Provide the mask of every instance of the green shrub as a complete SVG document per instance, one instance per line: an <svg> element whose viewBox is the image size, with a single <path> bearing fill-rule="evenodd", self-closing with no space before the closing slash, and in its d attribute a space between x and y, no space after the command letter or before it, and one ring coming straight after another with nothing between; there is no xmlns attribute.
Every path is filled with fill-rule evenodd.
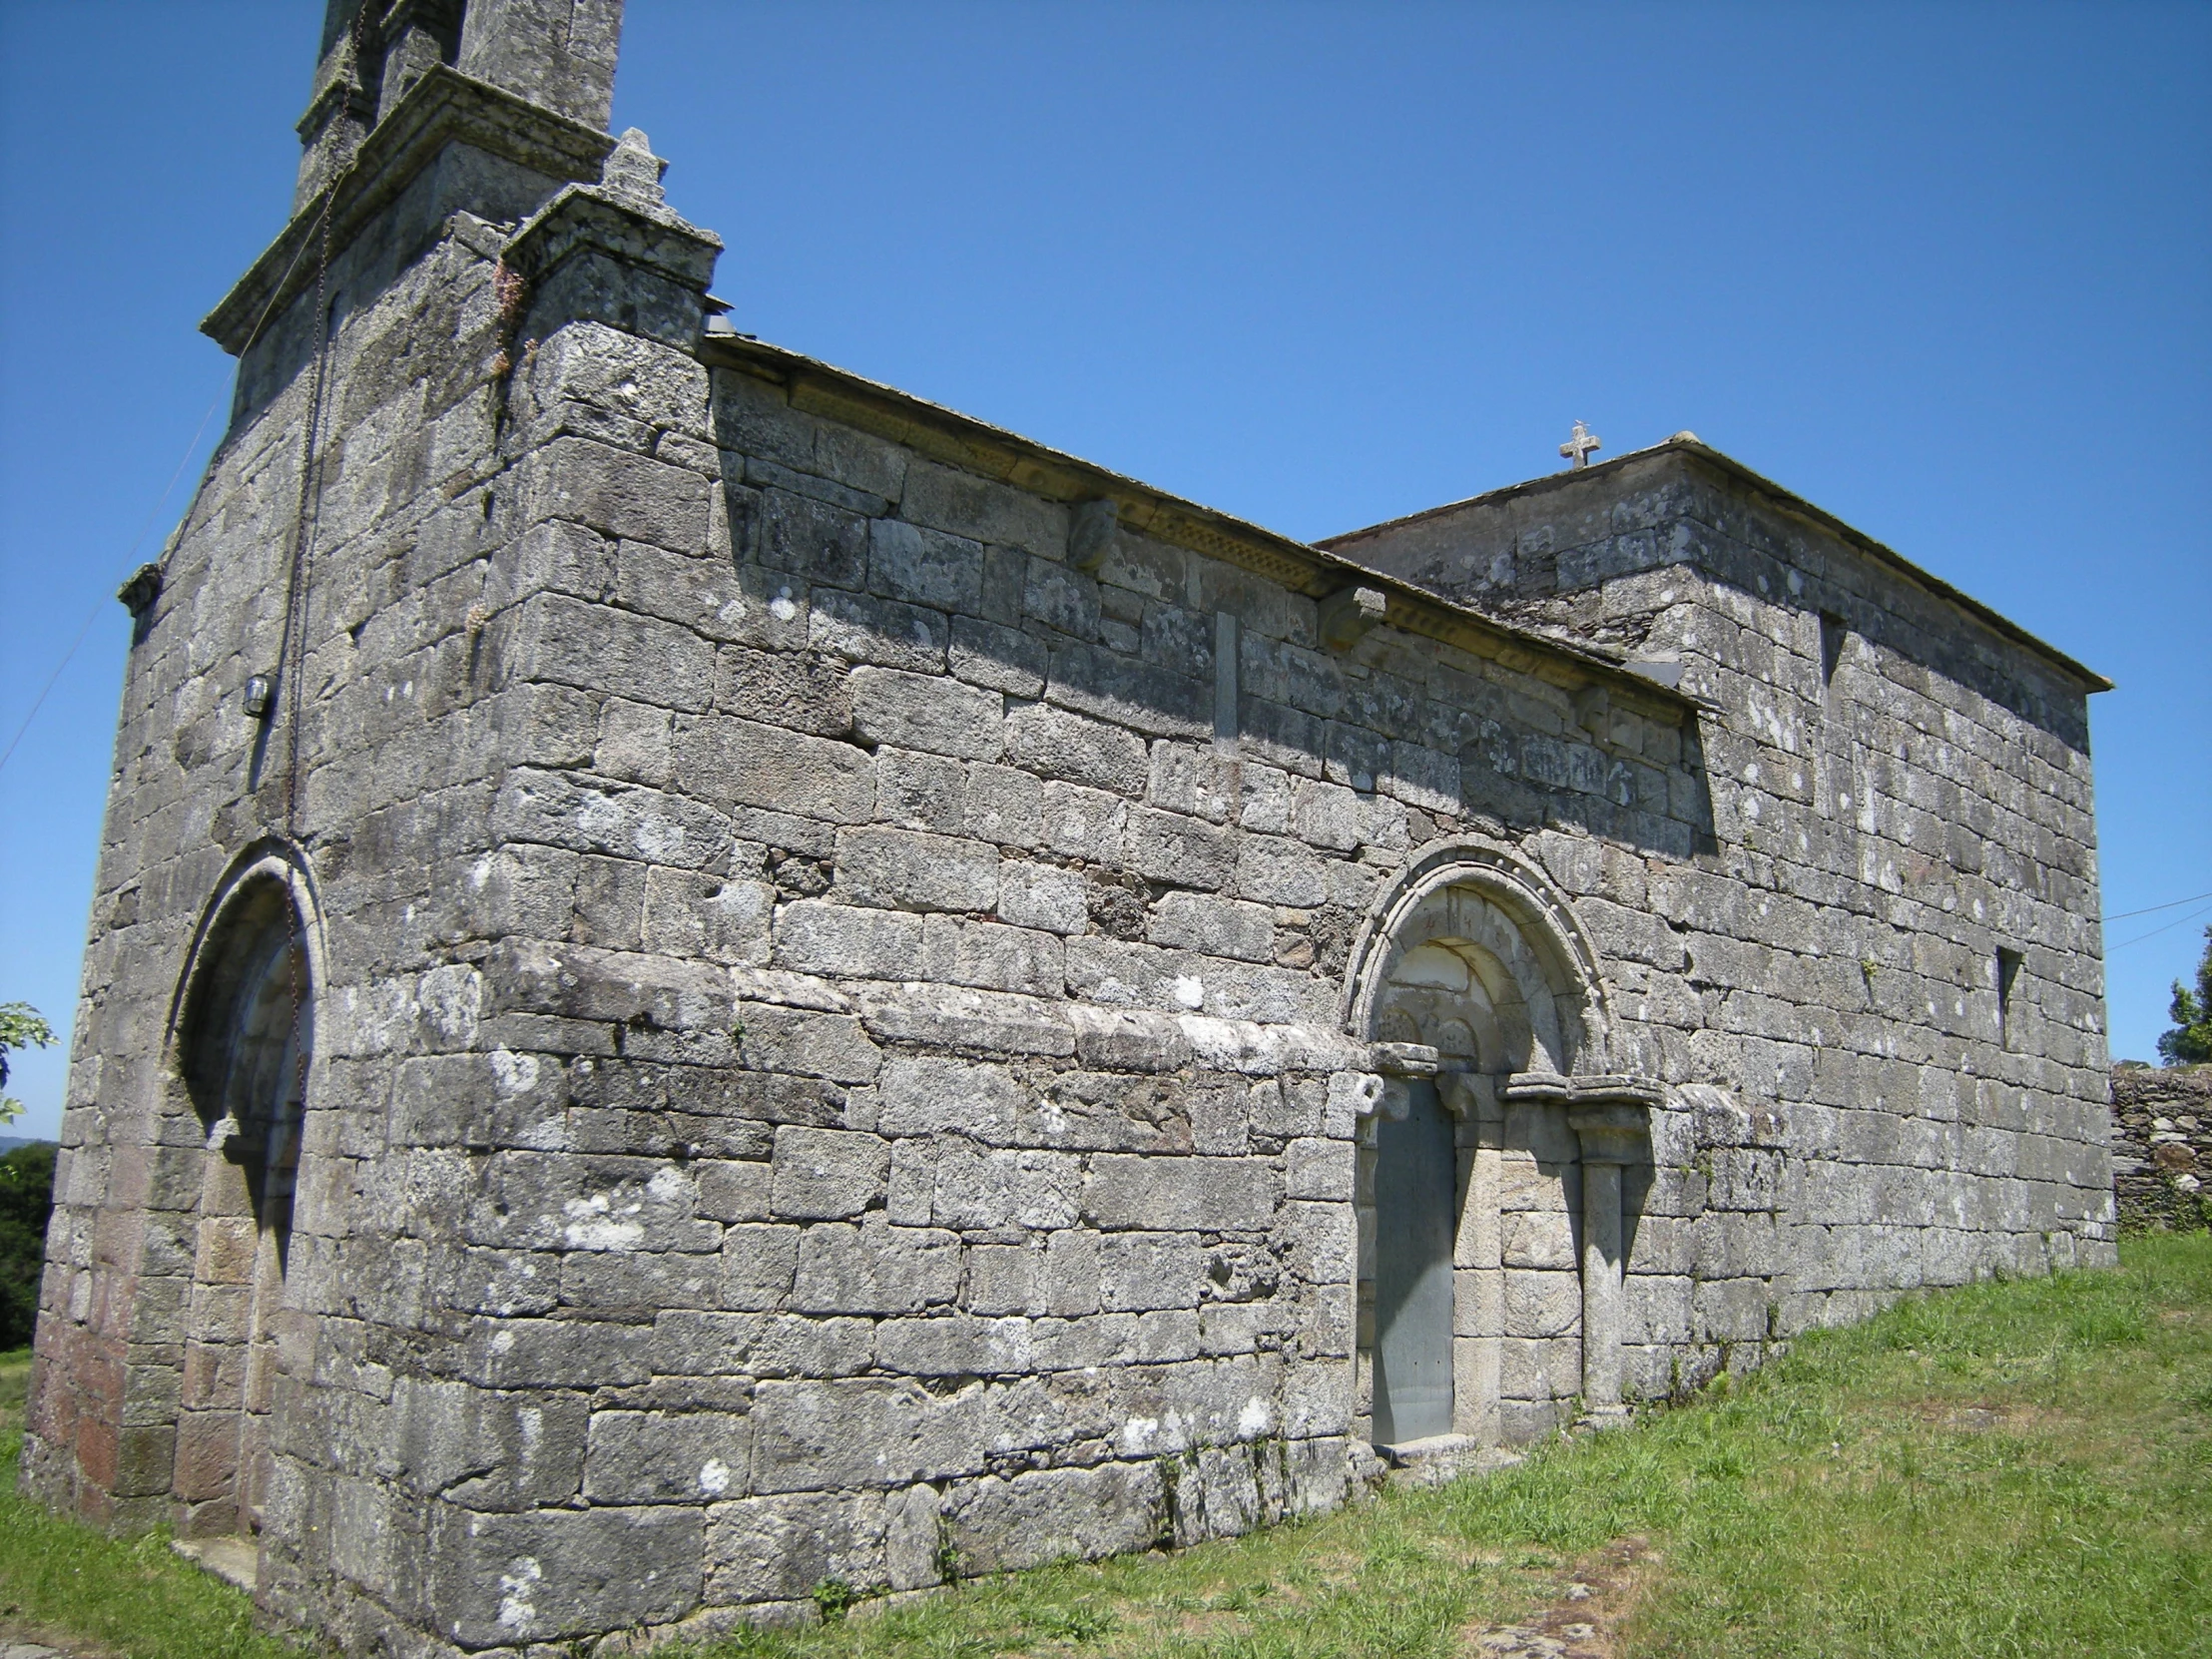
<svg viewBox="0 0 2212 1659"><path fill-rule="evenodd" d="M18 1349L32 1342L38 1309L45 1240L52 1204L52 1191L57 1148L51 1143L37 1142L0 1154L0 1350Z"/></svg>

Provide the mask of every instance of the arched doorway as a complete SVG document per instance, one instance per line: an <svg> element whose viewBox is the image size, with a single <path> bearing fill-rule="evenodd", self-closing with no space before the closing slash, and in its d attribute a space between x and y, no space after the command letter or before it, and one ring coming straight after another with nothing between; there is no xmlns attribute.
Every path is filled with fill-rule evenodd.
<svg viewBox="0 0 2212 1659"><path fill-rule="evenodd" d="M180 1029L179 1067L207 1145L192 1237L194 1262L185 1329L174 1486L179 1535L200 1538L258 1531L269 1483L270 1424L285 1319L283 1295L313 1037L314 1004L305 926L284 870L250 870L223 899L194 956Z"/></svg>
<svg viewBox="0 0 2212 1659"><path fill-rule="evenodd" d="M1593 956L1560 895L1508 853L1466 844L1437 848L1388 892L1359 942L1347 1010L1353 1030L1407 1057L1363 1135L1360 1157L1361 1393L1374 1443L1393 1447L1445 1437L1487 1445L1525 1438L1554 1422L1581 1389L1580 1173L1576 1137L1562 1108L1524 1101L1510 1081L1574 1073L1602 1047Z"/></svg>

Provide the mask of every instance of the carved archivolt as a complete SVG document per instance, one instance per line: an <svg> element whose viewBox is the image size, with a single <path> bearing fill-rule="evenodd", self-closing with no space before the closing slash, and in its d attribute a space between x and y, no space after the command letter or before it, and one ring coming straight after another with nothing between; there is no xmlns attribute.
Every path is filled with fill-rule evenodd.
<svg viewBox="0 0 2212 1659"><path fill-rule="evenodd" d="M325 975L321 920L304 854L290 842L271 837L256 843L234 859L209 900L186 955L172 1003L165 1045L172 1066L192 1092L195 1105L209 1121L240 1116L242 1090L261 1108L276 1079L260 1077L301 1032L276 1030L272 1022L296 1023L292 1005L311 1010Z"/></svg>
<svg viewBox="0 0 2212 1659"><path fill-rule="evenodd" d="M1470 836L1431 843L1382 892L1353 944L1343 1013L1348 1032L1371 1040L1427 1043L1441 1050L1445 1065L1491 1073L1603 1071L1607 1052L1607 1020L1597 954L1566 898L1539 869L1504 847Z"/></svg>

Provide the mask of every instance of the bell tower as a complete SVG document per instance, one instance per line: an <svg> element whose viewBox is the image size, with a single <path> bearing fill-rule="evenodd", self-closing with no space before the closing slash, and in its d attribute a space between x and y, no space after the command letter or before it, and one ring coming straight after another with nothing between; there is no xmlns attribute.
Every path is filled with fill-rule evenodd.
<svg viewBox="0 0 2212 1659"><path fill-rule="evenodd" d="M537 1503L539 1484L451 1501L438 1458L460 1443L467 1335L487 1293L469 1280L468 1202L416 1203L512 1132L483 1088L508 1040L487 1022L505 984L492 958L510 937L561 932L541 858L506 824L522 776L591 756L590 705L554 682L590 645L562 634L579 551L651 510L704 559L716 469L699 348L719 242L668 209L645 135L608 133L621 0L330 0L300 133L300 168L291 218L201 325L239 360L232 418L181 526L121 596L135 616L80 1006L23 1463L26 1488L101 1524L165 1524L279 1617L364 1649L497 1622L477 1605L498 1573L421 1571L435 1540ZM509 1479L531 1454L508 1443L547 1401L518 1395L464 1454Z"/></svg>
<svg viewBox="0 0 2212 1659"><path fill-rule="evenodd" d="M608 123L622 18L622 0L328 0L310 100L298 124L303 149L293 209L310 202L364 139L436 65L445 65L474 80L515 93L536 106L597 129Z"/></svg>

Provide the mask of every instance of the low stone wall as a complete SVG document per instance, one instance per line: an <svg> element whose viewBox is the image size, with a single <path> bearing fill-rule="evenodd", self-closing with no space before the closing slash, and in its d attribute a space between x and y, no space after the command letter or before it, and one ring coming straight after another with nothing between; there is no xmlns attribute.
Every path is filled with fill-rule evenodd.
<svg viewBox="0 0 2212 1659"><path fill-rule="evenodd" d="M2212 1222L2212 1065L2170 1069L2124 1064L2113 1071L2113 1127L2112 1154L2119 1219L2122 1229L2202 1229Z"/></svg>

